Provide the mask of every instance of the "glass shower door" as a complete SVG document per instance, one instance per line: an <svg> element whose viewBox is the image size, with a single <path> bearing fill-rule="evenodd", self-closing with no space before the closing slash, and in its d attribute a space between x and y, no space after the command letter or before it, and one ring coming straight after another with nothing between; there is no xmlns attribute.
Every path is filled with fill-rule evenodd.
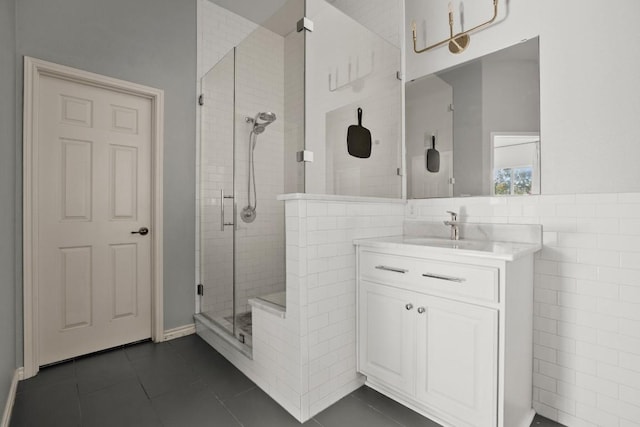
<svg viewBox="0 0 640 427"><path fill-rule="evenodd" d="M234 182L234 168L235 68L235 49L231 49L202 79L201 84L204 103L201 108L200 176L200 278L203 285L203 295L200 301L200 313L231 334L235 334L234 292L234 235L233 224L235 215Z"/></svg>
<svg viewBox="0 0 640 427"><path fill-rule="evenodd" d="M304 33L296 31L296 21L289 17L303 15L304 2L291 0L277 12L274 21L285 26L280 28L257 26L201 79L204 102L201 108L200 177L200 278L205 292L200 298L200 314L213 322L244 345L243 350L252 345L252 299L285 309L285 237L284 202L277 199L278 194L304 192L305 164L297 161L297 152L304 150Z"/></svg>

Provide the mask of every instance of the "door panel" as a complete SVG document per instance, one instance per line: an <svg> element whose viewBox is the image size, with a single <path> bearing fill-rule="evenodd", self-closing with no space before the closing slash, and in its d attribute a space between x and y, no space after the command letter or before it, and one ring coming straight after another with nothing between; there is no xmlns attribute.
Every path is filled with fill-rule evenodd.
<svg viewBox="0 0 640 427"><path fill-rule="evenodd" d="M111 220L136 220L137 196L137 181L138 173L137 148L124 146L110 145L110 157L111 165L109 173L110 191L110 204Z"/></svg>
<svg viewBox="0 0 640 427"><path fill-rule="evenodd" d="M111 251L111 265L112 271L110 275L113 279L113 296L114 306L112 319L130 316L135 316L137 312L137 295L138 279L136 274L138 262L137 258L138 244L119 244L117 245L110 245Z"/></svg>
<svg viewBox="0 0 640 427"><path fill-rule="evenodd" d="M62 321L62 330L87 326L91 325L92 311L92 305L91 296L92 290L91 247L77 247L73 248L60 248L60 256L62 275L63 298Z"/></svg>
<svg viewBox="0 0 640 427"><path fill-rule="evenodd" d="M38 288L39 364L46 364L130 342L151 337L151 238L130 232L151 224L151 103L149 99L51 77L43 76L40 81L40 96L38 100L37 185L35 204L38 232L36 270Z"/></svg>
<svg viewBox="0 0 640 427"><path fill-rule="evenodd" d="M91 220L91 210L92 190L91 185L92 179L92 143L89 141L81 141L65 139L60 139L62 155L61 158L61 174L63 179L61 196L62 214L62 219L71 221L76 220L87 221Z"/></svg>
<svg viewBox="0 0 640 427"><path fill-rule="evenodd" d="M365 374L376 378L404 392L413 393L414 383L413 372L415 350L414 341L415 328L414 309L407 310L406 305L412 302L411 293L390 287L361 281L360 285L359 328L359 346L360 370Z"/></svg>
<svg viewBox="0 0 640 427"><path fill-rule="evenodd" d="M420 305L426 310L418 316L417 337L417 396L419 400L444 411L471 426L478 427L496 425L497 367L497 314L495 310L438 298L423 297Z"/></svg>

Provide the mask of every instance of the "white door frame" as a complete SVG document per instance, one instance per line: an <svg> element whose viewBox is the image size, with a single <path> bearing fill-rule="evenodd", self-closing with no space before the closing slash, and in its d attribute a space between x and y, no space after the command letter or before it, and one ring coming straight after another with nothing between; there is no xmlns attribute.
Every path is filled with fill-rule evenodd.
<svg viewBox="0 0 640 427"><path fill-rule="evenodd" d="M151 308L152 314L151 325L151 338L157 342L164 340L163 309L163 150L164 94L162 90L96 74L25 56L24 61L23 163L23 302L24 334L24 378L33 377L39 370L38 325L38 277L37 273L38 251L38 226L37 222L38 204L38 128L39 124L38 109L41 77L47 76L149 99L151 103L151 231Z"/></svg>

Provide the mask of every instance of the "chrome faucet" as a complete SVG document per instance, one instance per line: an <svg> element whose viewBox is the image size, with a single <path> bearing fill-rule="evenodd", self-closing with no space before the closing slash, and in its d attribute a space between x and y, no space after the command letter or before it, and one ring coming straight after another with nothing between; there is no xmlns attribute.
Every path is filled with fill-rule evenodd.
<svg viewBox="0 0 640 427"><path fill-rule="evenodd" d="M451 219L448 221L444 221L444 224L451 227L451 235L450 239L453 240L459 240L459 224L457 221L457 213L452 211L446 211L451 215Z"/></svg>

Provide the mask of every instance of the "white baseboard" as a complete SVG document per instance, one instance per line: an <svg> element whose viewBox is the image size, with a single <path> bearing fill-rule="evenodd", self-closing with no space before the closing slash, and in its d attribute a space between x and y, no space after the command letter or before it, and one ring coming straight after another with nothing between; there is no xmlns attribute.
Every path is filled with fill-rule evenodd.
<svg viewBox="0 0 640 427"><path fill-rule="evenodd" d="M24 368L20 367L15 370L12 380L3 415L0 427L9 427L11 415L15 400L18 384L18 382L24 378Z"/></svg>
<svg viewBox="0 0 640 427"><path fill-rule="evenodd" d="M195 323L186 325L182 326L168 330L164 331L164 341L172 340L178 338L196 333Z"/></svg>

